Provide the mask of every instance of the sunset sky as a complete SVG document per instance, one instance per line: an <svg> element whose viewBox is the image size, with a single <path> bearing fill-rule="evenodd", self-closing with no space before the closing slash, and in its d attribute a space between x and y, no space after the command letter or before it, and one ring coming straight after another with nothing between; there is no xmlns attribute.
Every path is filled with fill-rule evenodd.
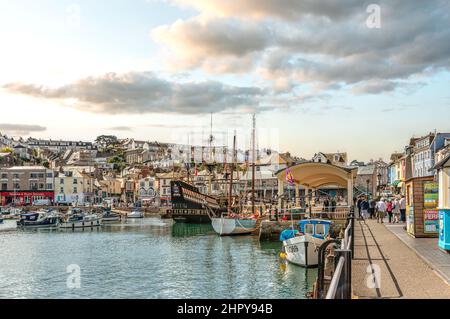
<svg viewBox="0 0 450 319"><path fill-rule="evenodd" d="M214 130L232 132L235 128L247 132L251 124L251 114L256 112L260 146L271 146L308 159L317 152L348 151L350 159L366 160L381 157L387 160L390 153L402 150L411 136L423 135L431 131L450 132L450 1L440 0L415 1L305 0L76 0L0 0L0 132L15 136L91 140L102 134L168 142L185 142L190 133L209 134L210 112L214 113ZM370 14L365 10L371 2L381 6L381 28L369 28L366 23Z"/></svg>

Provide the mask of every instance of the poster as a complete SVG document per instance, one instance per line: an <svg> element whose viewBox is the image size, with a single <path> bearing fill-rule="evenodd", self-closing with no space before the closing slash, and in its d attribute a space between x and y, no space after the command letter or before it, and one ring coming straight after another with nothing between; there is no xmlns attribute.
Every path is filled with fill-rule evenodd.
<svg viewBox="0 0 450 319"><path fill-rule="evenodd" d="M424 182L424 208L427 209L433 209L437 208L438 204L438 200L439 184L434 182Z"/></svg>
<svg viewBox="0 0 450 319"><path fill-rule="evenodd" d="M406 223L407 221L407 232L412 235L415 235L414 220L414 206L407 206L406 215L407 213Z"/></svg>
<svg viewBox="0 0 450 319"><path fill-rule="evenodd" d="M438 234L439 230L439 211L437 210L424 210L424 233L429 234Z"/></svg>

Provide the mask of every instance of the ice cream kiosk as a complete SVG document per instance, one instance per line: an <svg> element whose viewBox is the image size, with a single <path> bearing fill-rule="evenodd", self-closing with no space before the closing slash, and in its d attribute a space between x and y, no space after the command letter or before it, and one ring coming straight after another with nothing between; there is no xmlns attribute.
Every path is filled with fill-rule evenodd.
<svg viewBox="0 0 450 319"><path fill-rule="evenodd" d="M449 155L433 167L438 171L439 188L439 203L438 207L439 213L439 248L448 253L450 253L450 155Z"/></svg>
<svg viewBox="0 0 450 319"><path fill-rule="evenodd" d="M421 177L412 178L406 181L406 211L407 233L411 236L417 238L437 238L439 234L439 223L438 198L439 187L433 176Z"/></svg>

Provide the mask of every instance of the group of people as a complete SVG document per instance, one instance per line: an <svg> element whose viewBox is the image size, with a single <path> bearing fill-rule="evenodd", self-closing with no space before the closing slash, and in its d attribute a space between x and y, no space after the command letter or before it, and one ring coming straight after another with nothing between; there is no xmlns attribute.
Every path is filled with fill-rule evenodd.
<svg viewBox="0 0 450 319"><path fill-rule="evenodd" d="M388 216L389 223L401 223L406 222L406 202L405 198L402 194L400 198L388 199L381 198L377 201L372 198L370 199L366 196L361 196L357 199L356 204L358 211L360 219L365 219L367 218L372 219L376 218L378 223L384 223L384 217Z"/></svg>

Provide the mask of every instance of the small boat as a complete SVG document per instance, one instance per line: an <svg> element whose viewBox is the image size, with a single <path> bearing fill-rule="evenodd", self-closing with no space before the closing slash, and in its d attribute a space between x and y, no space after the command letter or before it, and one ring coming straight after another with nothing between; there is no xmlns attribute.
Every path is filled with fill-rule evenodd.
<svg viewBox="0 0 450 319"><path fill-rule="evenodd" d="M144 218L144 214L140 211L136 210L137 211L133 211L127 214L127 218L136 219L140 218Z"/></svg>
<svg viewBox="0 0 450 319"><path fill-rule="evenodd" d="M251 218L230 217L226 217L222 216L221 218L212 218L212 226L216 232L221 236L234 235L244 235L253 233L256 229L257 219Z"/></svg>
<svg viewBox="0 0 450 319"><path fill-rule="evenodd" d="M299 221L300 230L286 230L281 233L280 239L283 243L283 251L282 256L289 262L293 264L305 267L314 267L318 265L318 250L323 242L325 241L329 234L332 222L328 220L314 219L308 219Z"/></svg>
<svg viewBox="0 0 450 319"><path fill-rule="evenodd" d="M60 223L60 217L54 214L49 213L45 211L39 211L37 212L25 213L20 215L20 219L17 223L17 226L21 228L57 228Z"/></svg>
<svg viewBox="0 0 450 319"><path fill-rule="evenodd" d="M66 218L59 227L63 229L88 228L100 227L102 223L101 218L96 214L90 214L83 212L81 209L78 208L71 210Z"/></svg>
<svg viewBox="0 0 450 319"><path fill-rule="evenodd" d="M6 220L7 219L20 219L20 216L22 212L20 209L15 208L12 208L2 211L2 218Z"/></svg>
<svg viewBox="0 0 450 319"><path fill-rule="evenodd" d="M106 210L102 215L102 221L105 222L120 222L122 217L121 216L121 215L117 213L113 213L112 211L108 210Z"/></svg>

